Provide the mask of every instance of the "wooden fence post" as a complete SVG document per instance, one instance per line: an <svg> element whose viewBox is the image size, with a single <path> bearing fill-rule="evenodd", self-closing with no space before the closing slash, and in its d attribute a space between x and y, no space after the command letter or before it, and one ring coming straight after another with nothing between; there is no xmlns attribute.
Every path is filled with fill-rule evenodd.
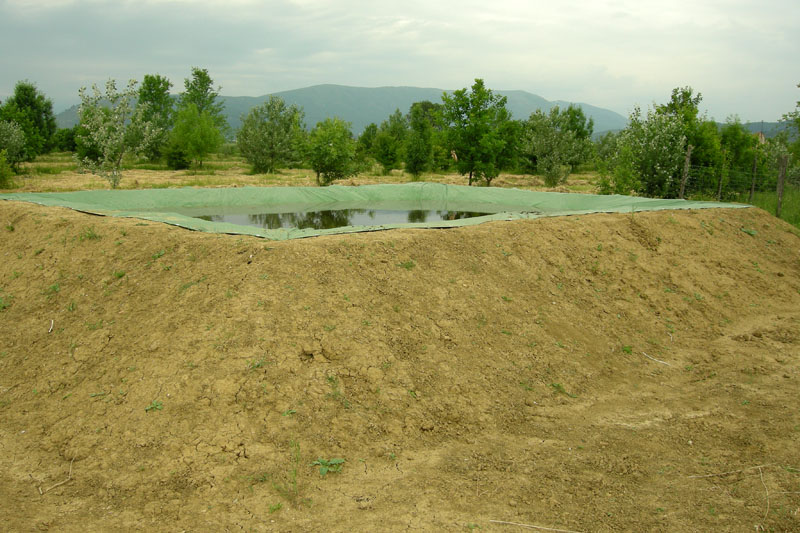
<svg viewBox="0 0 800 533"><path fill-rule="evenodd" d="M688 178L688 174L690 162L691 153L693 149L693 145L688 145L688 147L685 159L683 172L679 196L680 199L684 199L685 189L686 183Z"/></svg>
<svg viewBox="0 0 800 533"><path fill-rule="evenodd" d="M780 219L782 204L782 200L784 189L785 174L786 174L788 163L788 155L784 155L780 157L779 170L779 174L777 188L777 194L776 217Z"/></svg>
<svg viewBox="0 0 800 533"><path fill-rule="evenodd" d="M729 163L726 149L722 151L723 157L723 161L718 182L717 201L719 202L721 201L723 182L727 177L728 173L728 169Z"/></svg>
<svg viewBox="0 0 800 533"><path fill-rule="evenodd" d="M753 167L752 174L752 180L751 187L748 199L748 203L752 203L755 189L757 172L757 162L758 156L757 153L754 157Z"/></svg>

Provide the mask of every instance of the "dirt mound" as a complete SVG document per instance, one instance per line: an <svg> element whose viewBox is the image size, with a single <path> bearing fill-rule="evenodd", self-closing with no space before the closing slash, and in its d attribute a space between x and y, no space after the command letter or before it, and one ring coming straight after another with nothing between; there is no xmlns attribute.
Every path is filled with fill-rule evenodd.
<svg viewBox="0 0 800 533"><path fill-rule="evenodd" d="M448 230L398 230L275 243L248 237L203 234L131 219L113 219L13 202L0 203L0 518L9 530L298 531L521 531L500 521L580 531L800 530L800 413L800 239L793 228L756 209L657 212L502 222ZM331 467L323 476L315 460Z"/></svg>

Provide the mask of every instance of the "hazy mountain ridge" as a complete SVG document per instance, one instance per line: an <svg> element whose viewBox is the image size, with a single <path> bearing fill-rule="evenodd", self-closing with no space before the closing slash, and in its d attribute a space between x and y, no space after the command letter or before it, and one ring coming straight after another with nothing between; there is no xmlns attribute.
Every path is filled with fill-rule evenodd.
<svg viewBox="0 0 800 533"><path fill-rule="evenodd" d="M306 125L310 128L326 118L335 116L351 122L353 132L358 135L369 123L379 124L398 108L405 114L414 102L426 100L440 104L442 94L450 91L434 88L409 87L405 86L368 88L326 84L293 90L271 93L282 98L288 104L295 104L304 108ZM547 111L555 105L566 107L570 103L562 101L550 101L526 91L494 91L507 97L507 107L515 119L525 119L538 108ZM241 116L268 99L268 94L259 97L239 96L219 96L220 101L225 105L224 113L232 131L236 131L241 125ZM613 111L583 103L579 103L586 114L595 120L595 132L620 129L625 127L628 119ZM76 104L56 116L58 127L72 127L78 121Z"/></svg>
<svg viewBox="0 0 800 533"><path fill-rule="evenodd" d="M272 93L283 98L286 103L298 105L304 109L306 125L309 129L326 118L335 116L351 122L354 134L358 135L369 123L379 124L398 108L405 114L414 102L426 100L436 103L441 103L442 94L454 92L435 88L425 88L402 86L392 86L372 88L326 84ZM565 108L572 102L560 100L550 101L532 93L522 90L494 91L507 97L507 107L515 119L526 119L534 110L541 109L546 112L556 105ZM224 113L233 133L241 126L241 116L247 114L251 108L258 106L270 98L269 94L257 97L241 96L219 96L220 101L224 103ZM595 135L609 131L619 131L627 126L627 118L611 110L584 103L574 103L583 109L586 115L593 118ZM753 133L763 131L766 137L772 137L789 126L784 122L750 122L743 125ZM71 127L78 123L77 110L79 106L75 105L56 115L57 124L61 128Z"/></svg>

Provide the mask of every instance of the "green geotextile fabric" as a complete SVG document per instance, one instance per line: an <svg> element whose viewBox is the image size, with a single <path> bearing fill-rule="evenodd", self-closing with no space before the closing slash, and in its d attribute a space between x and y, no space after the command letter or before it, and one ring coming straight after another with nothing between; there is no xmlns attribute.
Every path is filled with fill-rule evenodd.
<svg viewBox="0 0 800 533"><path fill-rule="evenodd" d="M282 240L332 234L382 230L396 228L437 228L465 226L491 221L606 212L626 213L655 210L748 207L740 204L645 198L616 195L596 195L529 191L514 189L458 186L429 183L410 183L360 186L296 187L193 188L138 190L102 190L56 193L22 193L0 194L0 200L24 201L49 206L60 206L94 214L123 217L132 217L171 224L194 230L220 233L252 235L274 240ZM331 229L267 229L221 222L211 222L187 215L209 212L212 207L216 213L276 213L352 209L433 210L487 212L492 214L467 219L369 226L349 226Z"/></svg>

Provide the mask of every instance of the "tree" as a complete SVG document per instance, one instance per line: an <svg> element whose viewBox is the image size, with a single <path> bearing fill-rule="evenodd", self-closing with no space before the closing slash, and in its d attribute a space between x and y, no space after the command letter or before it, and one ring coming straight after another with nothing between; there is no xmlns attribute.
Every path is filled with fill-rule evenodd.
<svg viewBox="0 0 800 533"><path fill-rule="evenodd" d="M679 120L682 126L682 132L686 139L686 145L692 145L691 162L695 166L718 167L722 164L722 157L716 123L707 119L699 114L699 106L702 101L702 94L698 92L695 96L692 86L673 88L670 101L665 104L655 106L655 114L673 117Z"/></svg>
<svg viewBox="0 0 800 533"><path fill-rule="evenodd" d="M355 146L350 129L350 124L338 118L328 118L317 124L310 134L308 157L312 167L316 174L317 184L321 186L328 185L334 180L341 179L353 174L353 164L355 153Z"/></svg>
<svg viewBox="0 0 800 533"><path fill-rule="evenodd" d="M385 122L384 120L380 126L373 142L372 149L373 156L382 165L384 174L388 174L393 168L399 168L403 158L404 143L408 132L408 125L406 119L402 114L398 108Z"/></svg>
<svg viewBox="0 0 800 533"><path fill-rule="evenodd" d="M541 174L547 186L553 187L565 181L574 167L588 159L592 149L592 144L590 138L593 127L591 119L587 120L580 108L571 105L563 113L557 105L547 113L537 109L523 125L523 136L521 153L523 170Z"/></svg>
<svg viewBox="0 0 800 533"><path fill-rule="evenodd" d="M738 116L732 116L727 119L725 125L721 128L720 135L720 143L721 147L727 154L732 169L747 171L751 170L756 153L757 138L748 131L741 122Z"/></svg>
<svg viewBox="0 0 800 533"><path fill-rule="evenodd" d="M35 85L27 81L19 81L15 87L14 94L0 106L0 121L12 121L18 124L24 133L25 143L23 154L23 161L31 161L38 155L50 150L52 137L56 130L56 123L52 108L52 102L39 92Z"/></svg>
<svg viewBox="0 0 800 533"><path fill-rule="evenodd" d="M54 149L63 152L76 152L76 134L78 129L77 125L70 128L60 128L54 133L52 144Z"/></svg>
<svg viewBox="0 0 800 533"><path fill-rule="evenodd" d="M304 112L295 105L287 106L282 98L275 96L270 96L267 102L250 110L249 115L242 117L242 126L237 135L237 142L242 155L253 167L255 173L272 173L279 166L299 160L301 151L300 143L304 128L303 122Z"/></svg>
<svg viewBox="0 0 800 533"><path fill-rule="evenodd" d="M189 104L194 104L201 115L205 112L212 118L215 126L222 132L227 131L228 127L226 120L223 114L224 104L218 101L220 86L215 90L213 88L213 81L209 75L207 69L201 69L196 67L192 67L192 77L184 79L185 91L180 96L180 107L184 107Z"/></svg>
<svg viewBox="0 0 800 533"><path fill-rule="evenodd" d="M685 154L686 140L682 121L678 116L649 110L647 116L643 119L640 108L636 107L630 116L628 127L620 133L617 139L617 151L609 166L611 174L611 188L616 192L629 192L626 188L634 185L638 193L653 197L674 197L678 195Z"/></svg>
<svg viewBox="0 0 800 533"><path fill-rule="evenodd" d="M79 92L81 100L78 113L82 129L79 135L84 143L95 151L96 157L86 156L82 159L78 158L79 165L93 173L106 179L113 189L117 187L122 176L121 167L123 159L127 154L142 154L158 134L158 129L143 118L147 109L146 103L133 107L137 96L136 81L131 79L123 92L118 92L115 80L106 81L105 92L101 92L95 84L90 95L84 86Z"/></svg>
<svg viewBox="0 0 800 533"><path fill-rule="evenodd" d="M189 102L181 106L176 115L173 129L170 138L168 151L179 151L186 160L190 160L197 166L202 167L203 160L211 153L218 149L225 140L216 125L212 115L207 109L201 112L194 103Z"/></svg>
<svg viewBox="0 0 800 533"><path fill-rule="evenodd" d="M8 166L17 172L19 163L25 160L25 136L23 130L16 122L8 121L0 121L0 150L4 151L5 155L4 160Z"/></svg>
<svg viewBox="0 0 800 533"><path fill-rule="evenodd" d="M173 100L169 93L172 84L167 78L157 74L153 75L146 74L138 91L138 105L147 104L142 117L160 130L148 147L145 155L152 161L157 160L161 157L163 148L169 137L169 132L172 126L173 112Z"/></svg>
<svg viewBox="0 0 800 533"><path fill-rule="evenodd" d="M432 162L433 150L432 138L433 130L432 122L427 114L424 106L420 103L416 103L411 106L408 120L410 127L410 131L407 138L405 150L405 155L406 171L412 174L415 180L423 172L431 167Z"/></svg>
<svg viewBox="0 0 800 533"><path fill-rule="evenodd" d="M367 153L372 153L373 145L378 132L378 126L374 123L369 123L362 132L357 141L357 148L360 152Z"/></svg>
<svg viewBox="0 0 800 533"><path fill-rule="evenodd" d="M457 90L451 95L443 94L442 120L447 133L447 145L456 158L458 172L463 175L468 175L468 184L472 185L473 181L484 180L488 186L498 174L502 167L508 163L511 151L506 149L512 138L506 134L513 129L505 127L510 120L510 115L506 108L506 98L495 95L485 87L483 80L477 78L469 93L466 89Z"/></svg>
<svg viewBox="0 0 800 533"><path fill-rule="evenodd" d="M794 130L793 134L794 136L794 142L790 144L790 149L794 156L795 163L797 163L800 158L800 101L798 101L794 111L787 113L782 116L782 120L789 122ZM796 86L800 89L800 83Z"/></svg>

